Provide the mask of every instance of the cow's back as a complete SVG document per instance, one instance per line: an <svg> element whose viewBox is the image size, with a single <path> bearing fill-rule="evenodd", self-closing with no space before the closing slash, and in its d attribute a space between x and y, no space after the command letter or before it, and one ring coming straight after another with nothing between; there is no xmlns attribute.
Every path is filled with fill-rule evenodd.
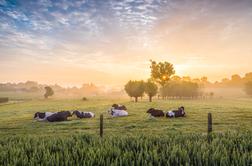
<svg viewBox="0 0 252 166"><path fill-rule="evenodd" d="M47 118L47 119L49 122L62 121L66 120L68 118L61 112L57 112L59 113L56 113L48 117Z"/></svg>

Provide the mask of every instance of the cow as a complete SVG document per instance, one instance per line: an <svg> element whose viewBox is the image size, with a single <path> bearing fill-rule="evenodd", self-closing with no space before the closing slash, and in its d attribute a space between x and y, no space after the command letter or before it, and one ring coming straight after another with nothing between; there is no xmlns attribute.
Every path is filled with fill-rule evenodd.
<svg viewBox="0 0 252 166"><path fill-rule="evenodd" d="M113 104L112 107L113 108L117 110L127 110L126 106L123 105Z"/></svg>
<svg viewBox="0 0 252 166"><path fill-rule="evenodd" d="M175 110L169 111L166 113L166 117L170 118L175 117L184 117L185 115L185 110L184 112L185 108L182 106L177 109L179 110Z"/></svg>
<svg viewBox="0 0 252 166"><path fill-rule="evenodd" d="M36 112L34 115L34 119L38 121L47 121L47 117L51 116L52 115L56 113L48 112Z"/></svg>
<svg viewBox="0 0 252 166"><path fill-rule="evenodd" d="M95 117L95 114L91 112L83 112L76 110L74 112L73 110L73 115L77 115L76 116L81 119L84 118L91 118Z"/></svg>
<svg viewBox="0 0 252 166"><path fill-rule="evenodd" d="M146 113L149 113L151 116L156 117L163 117L165 115L163 111L158 109L153 108L149 108L151 109L148 109Z"/></svg>
<svg viewBox="0 0 252 166"><path fill-rule="evenodd" d="M72 115L70 111L60 111L62 112L58 112L48 117L47 118L48 121L51 122L66 121L68 117L71 117Z"/></svg>
<svg viewBox="0 0 252 166"><path fill-rule="evenodd" d="M108 110L108 113L111 114L112 117L115 117L128 116L128 112L126 110L128 109L123 105L113 104L111 108L111 109Z"/></svg>

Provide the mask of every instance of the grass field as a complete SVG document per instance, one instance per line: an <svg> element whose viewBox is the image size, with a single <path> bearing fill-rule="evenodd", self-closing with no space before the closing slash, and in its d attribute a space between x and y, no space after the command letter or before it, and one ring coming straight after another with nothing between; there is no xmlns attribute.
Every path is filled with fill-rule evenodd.
<svg viewBox="0 0 252 166"><path fill-rule="evenodd" d="M252 99L223 99L201 100L156 100L152 103L143 100L136 104L125 99L96 99L94 98L87 101L75 100L59 100L51 99L47 100L37 99L12 102L0 105L0 165L72 165L156 165L241 165L245 166L252 165ZM69 121L52 123L46 122L38 122L33 120L34 113L40 111L47 111L56 112L62 110L74 110L91 111L95 113L96 117L92 119L78 119L72 116ZM182 105L186 107L186 117L173 119L163 118L149 118L145 111L152 106L166 111ZM107 111L113 103L120 103L126 105L129 113L129 117L111 118L107 113ZM212 142L208 143L206 134L207 128L207 113L211 111L213 118L213 127ZM104 137L99 139L99 114L104 113Z"/></svg>
<svg viewBox="0 0 252 166"><path fill-rule="evenodd" d="M34 100L0 105L0 134L5 135L35 135L53 135L57 134L66 135L72 135L78 133L98 134L99 130L99 115L104 112L104 130L105 136L113 134L115 135L124 134L133 135L137 133L165 134L173 132L194 133L205 133L207 128L207 113L211 111L213 118L213 132L234 131L239 131L251 130L252 122L252 100L248 99L224 99L202 100L156 100L152 103L145 101L141 101L137 104L125 99L118 100L107 99L91 99L87 101L75 100L48 100ZM54 123L44 122L38 122L33 120L34 113L39 111L46 112L44 111L56 112L62 110L73 110L76 109L86 111L93 111L97 116L93 119L77 119L76 117L72 117L69 121ZM165 110L176 108L181 105L185 106L186 112L186 117L173 119L160 118L150 119L146 113L146 110L151 107L155 107ZM114 103L120 103L126 105L128 109L129 117L111 118L107 113L107 109Z"/></svg>

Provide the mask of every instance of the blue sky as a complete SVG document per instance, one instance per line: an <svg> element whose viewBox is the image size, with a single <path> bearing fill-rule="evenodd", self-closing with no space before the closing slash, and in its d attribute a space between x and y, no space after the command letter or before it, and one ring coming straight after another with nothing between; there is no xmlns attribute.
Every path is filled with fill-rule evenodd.
<svg viewBox="0 0 252 166"><path fill-rule="evenodd" d="M84 82L93 82L99 84L122 84L129 79L147 79L149 75L149 59L169 61L174 64L178 75L189 75L196 77L207 75L212 81L235 73L242 74L251 71L250 61L252 60L252 0L204 0L200 1L192 0L127 0L123 1L109 0L60 1L42 0L37 1L21 0L17 1L11 0L0 0L0 58L1 82L15 82L29 80L35 80L47 83L58 83L66 85L79 85Z"/></svg>

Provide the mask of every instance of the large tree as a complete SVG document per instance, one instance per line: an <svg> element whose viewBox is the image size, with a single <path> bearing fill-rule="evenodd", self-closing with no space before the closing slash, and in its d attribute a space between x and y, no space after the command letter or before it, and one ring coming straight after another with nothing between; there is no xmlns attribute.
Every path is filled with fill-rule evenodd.
<svg viewBox="0 0 252 166"><path fill-rule="evenodd" d="M156 84L150 80L148 80L145 84L145 92L149 97L149 102L152 102L152 97L156 95L158 91L158 88Z"/></svg>
<svg viewBox="0 0 252 166"><path fill-rule="evenodd" d="M142 81L132 81L130 80L125 86L125 90L127 94L131 97L134 97L135 98L135 102L138 102L138 97L139 97L143 96L145 88L144 86L144 82Z"/></svg>
<svg viewBox="0 0 252 166"><path fill-rule="evenodd" d="M150 65L151 71L151 77L154 81L162 86L162 87L169 82L171 76L175 74L175 71L173 65L171 63L164 61L166 62L161 62L157 63L156 61L152 61L151 59L151 67Z"/></svg>
<svg viewBox="0 0 252 166"><path fill-rule="evenodd" d="M246 83L245 86L245 91L247 95L252 96L252 81L250 81Z"/></svg>
<svg viewBox="0 0 252 166"><path fill-rule="evenodd" d="M54 91L53 90L50 86L47 86L44 88L46 91L44 95L44 96L46 100L49 96L53 96L54 95Z"/></svg>

